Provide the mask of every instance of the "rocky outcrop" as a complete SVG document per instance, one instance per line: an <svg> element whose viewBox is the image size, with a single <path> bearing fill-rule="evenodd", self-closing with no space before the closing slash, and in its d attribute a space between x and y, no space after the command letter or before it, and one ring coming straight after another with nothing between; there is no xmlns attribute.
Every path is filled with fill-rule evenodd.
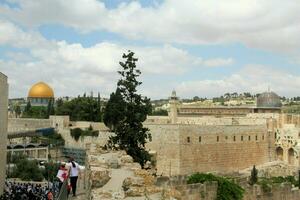
<svg viewBox="0 0 300 200"><path fill-rule="evenodd" d="M91 188L98 188L104 186L111 178L111 171L109 169L101 167L92 167L91 170L91 174L90 178L91 182Z"/></svg>
<svg viewBox="0 0 300 200"><path fill-rule="evenodd" d="M128 155L123 151L111 151L109 152L96 145L91 144L89 148L87 162L88 165L87 170L89 185L88 183L87 199L116 200L126 199L137 200L146 197L152 200L157 200L162 198L166 199L179 199L180 194L181 193L174 189L160 187L156 185L156 178L153 176L151 171L142 169L139 164L134 162L132 157Z"/></svg>

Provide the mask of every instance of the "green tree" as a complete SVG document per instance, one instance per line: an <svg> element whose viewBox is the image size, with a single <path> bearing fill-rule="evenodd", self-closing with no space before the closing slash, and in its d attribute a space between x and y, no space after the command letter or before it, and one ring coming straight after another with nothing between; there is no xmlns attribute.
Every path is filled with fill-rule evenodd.
<svg viewBox="0 0 300 200"><path fill-rule="evenodd" d="M31 110L31 105L30 101L28 101L26 106L24 112L29 113Z"/></svg>
<svg viewBox="0 0 300 200"><path fill-rule="evenodd" d="M251 170L251 174L249 182L250 185L255 185L253 184L257 183L258 179L257 174L258 176L258 171L255 166L254 164L252 171Z"/></svg>
<svg viewBox="0 0 300 200"><path fill-rule="evenodd" d="M21 114L21 108L19 104L16 104L14 107L15 117L18 118Z"/></svg>
<svg viewBox="0 0 300 200"><path fill-rule="evenodd" d="M16 178L20 178L21 180L28 181L41 181L43 180L43 176L42 171L39 167L38 164L38 162L34 160L33 160L22 159L18 161L13 169L12 176L12 177Z"/></svg>
<svg viewBox="0 0 300 200"><path fill-rule="evenodd" d="M102 114L101 99L100 94L98 91L97 102L96 110L96 114L95 118L96 116L96 121L103 121L102 116L103 118Z"/></svg>
<svg viewBox="0 0 300 200"><path fill-rule="evenodd" d="M54 101L53 100L49 100L47 108L47 114L48 118L50 115L54 115L55 113L54 105Z"/></svg>
<svg viewBox="0 0 300 200"><path fill-rule="evenodd" d="M74 121L93 121L97 122L101 121L101 115L99 107L99 100L98 100L91 96L87 96L85 93L82 97L80 96L69 101L62 102L64 101L61 100L57 101L56 114L57 115L69 115L71 120Z"/></svg>
<svg viewBox="0 0 300 200"><path fill-rule="evenodd" d="M117 72L121 75L121 79L118 81L116 93L119 91L122 97L123 101L121 110L123 111L119 117L117 122L114 126L115 136L110 137L110 141L109 141L111 145L117 145L121 149L125 150L128 154L132 156L135 161L141 164L142 168L146 162L146 161L150 160L150 155L145 149L145 144L147 139L152 137L150 133L148 128L143 127L143 123L146 119L147 116L152 110L149 98L143 97L137 93L137 87L143 83L136 79L140 76L141 72L140 70L136 69L136 63L138 59L134 57L134 52L129 51L128 54L123 54L123 58L127 61L119 63L123 69ZM121 113L118 110L117 114Z"/></svg>
<svg viewBox="0 0 300 200"><path fill-rule="evenodd" d="M115 131L115 128L117 125L124 117L123 115L125 110L125 102L119 88L117 88L116 91L111 94L109 99L106 105L104 112L103 120L106 126L110 128L110 130Z"/></svg>

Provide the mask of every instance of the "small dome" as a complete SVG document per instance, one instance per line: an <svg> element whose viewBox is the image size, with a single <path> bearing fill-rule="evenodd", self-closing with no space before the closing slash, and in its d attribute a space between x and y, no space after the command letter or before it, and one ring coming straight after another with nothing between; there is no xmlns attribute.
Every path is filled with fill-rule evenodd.
<svg viewBox="0 0 300 200"><path fill-rule="evenodd" d="M257 107L264 107L268 108L281 107L282 105L280 97L275 93L273 92L265 92L261 94L260 94L257 99Z"/></svg>
<svg viewBox="0 0 300 200"><path fill-rule="evenodd" d="M51 87L45 83L44 82L40 82L33 85L29 91L28 96L30 98L54 98L54 93Z"/></svg>

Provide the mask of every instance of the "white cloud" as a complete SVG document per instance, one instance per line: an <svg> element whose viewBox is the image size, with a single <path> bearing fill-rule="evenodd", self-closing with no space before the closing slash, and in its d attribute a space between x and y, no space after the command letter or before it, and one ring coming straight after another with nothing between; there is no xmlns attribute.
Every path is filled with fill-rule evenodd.
<svg viewBox="0 0 300 200"><path fill-rule="evenodd" d="M216 67L223 66L232 65L234 62L235 61L231 58L225 59L219 58L215 58L217 59L206 60L204 61L204 65L210 67Z"/></svg>
<svg viewBox="0 0 300 200"><path fill-rule="evenodd" d="M7 60L0 60L0 70L4 72L9 76L11 96L26 96L29 88L33 83L43 80L47 82L54 87L57 96L68 95L77 95L84 92L95 91L100 91L107 95L114 90L118 76L117 73L122 54L129 49L135 52L139 60L137 64L142 71L144 76L170 76L179 75L196 67L206 66L210 62L217 64L212 58L212 61L190 55L187 51L174 47L170 45L142 47L106 42L96 44L90 47L84 47L79 43L70 44L64 41L50 41L46 39L37 32L27 32L22 30L13 24L2 20L0 23L0 34L1 36L0 45L5 45L12 46L16 50L21 49L26 51L10 51L6 52ZM222 61L227 59L216 59ZM25 40L18 40L24 38Z"/></svg>
<svg viewBox="0 0 300 200"><path fill-rule="evenodd" d="M38 26L42 24L57 23L72 27L82 32L87 32L95 30L105 30L117 33L129 38L150 40L170 43L199 44L213 44L220 43L239 42L251 47L264 49L274 51L294 53L299 54L300 44L300 39L299 35L300 27L300 4L296 1L266 0L262 1L244 0L231 0L223 1L213 0L207 1L185 0L165 0L159 5L152 7L142 7L138 2L134 1L127 4L123 3L114 9L108 9L103 2L95 0L42 0L38 1L30 0L22 1L18 0L20 7L12 9L7 6L0 7L2 15L28 26Z"/></svg>
<svg viewBox="0 0 300 200"><path fill-rule="evenodd" d="M294 96L299 93L300 83L300 76L292 74L288 72L279 70L275 70L269 66L259 65L246 65L243 69L229 76L218 79L213 80L209 79L196 81L186 81L178 84L176 88L179 96L186 97L191 97L196 95L206 97L213 97L222 95L227 92L235 92L242 93L244 92L259 93L267 91L268 87L269 87L281 96Z"/></svg>

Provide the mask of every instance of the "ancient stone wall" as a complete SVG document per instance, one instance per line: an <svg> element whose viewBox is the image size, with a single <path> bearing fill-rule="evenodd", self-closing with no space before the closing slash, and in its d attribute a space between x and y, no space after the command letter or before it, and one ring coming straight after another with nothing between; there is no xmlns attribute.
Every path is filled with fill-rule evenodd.
<svg viewBox="0 0 300 200"><path fill-rule="evenodd" d="M157 174L162 175L166 175L170 176L179 174L180 162L179 135L179 125L146 125L150 130L152 138L152 142L146 143L146 148L154 151L157 153L156 158Z"/></svg>
<svg viewBox="0 0 300 200"><path fill-rule="evenodd" d="M12 132L27 131L43 128L47 128L52 127L51 121L48 119L41 119L23 118L9 118L8 121L8 132Z"/></svg>
<svg viewBox="0 0 300 200"><path fill-rule="evenodd" d="M145 147L157 153L157 170L159 175L169 175L189 174L195 172L217 171L222 172L235 171L274 160L271 151L274 151L274 136L272 132L268 133L266 125L246 126L241 125L229 126L210 126L188 125L176 124L178 125L147 125L152 135L152 141Z"/></svg>
<svg viewBox="0 0 300 200"><path fill-rule="evenodd" d="M83 128L90 128L88 127L92 126L93 130L108 130L108 129L103 122L97 122L81 121L71 121L70 123L74 129L74 127Z"/></svg>
<svg viewBox="0 0 300 200"><path fill-rule="evenodd" d="M245 188L245 192L243 200L258 200L256 199L263 200L298 200L300 196L300 191L298 188L294 188L288 183L282 183L284 184L277 185L273 185L270 189L270 191L265 191L262 187L257 185L244 187Z"/></svg>
<svg viewBox="0 0 300 200"><path fill-rule="evenodd" d="M261 164L270 161L269 154L269 144L266 126L189 126L180 126L180 174L187 174L195 172L203 172L212 171L227 172L234 171L246 168L250 166Z"/></svg>
<svg viewBox="0 0 300 200"><path fill-rule="evenodd" d="M112 134L111 132L104 131L100 131L98 137L86 136L82 137L81 136L77 142L74 138L73 139L70 133L70 129L64 129L59 131L60 135L61 134L65 141L65 147L70 148L76 148L85 149L87 144L94 143L101 146L104 146L107 142L109 138Z"/></svg>
<svg viewBox="0 0 300 200"><path fill-rule="evenodd" d="M0 143L0 158L1 162L0 167L0 195L2 194L4 185L6 165L6 151L7 145L6 147L7 141L7 124L8 110L7 112L8 104L8 90L7 77L3 74L0 71L0 132L1 136Z"/></svg>

